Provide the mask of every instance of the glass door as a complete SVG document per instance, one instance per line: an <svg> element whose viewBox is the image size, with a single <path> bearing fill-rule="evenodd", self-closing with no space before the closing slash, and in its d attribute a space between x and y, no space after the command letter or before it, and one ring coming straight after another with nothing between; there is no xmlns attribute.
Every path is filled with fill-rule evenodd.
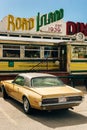
<svg viewBox="0 0 87 130"><path fill-rule="evenodd" d="M61 45L60 48L60 70L62 71L66 71L67 69L67 46L65 45Z"/></svg>

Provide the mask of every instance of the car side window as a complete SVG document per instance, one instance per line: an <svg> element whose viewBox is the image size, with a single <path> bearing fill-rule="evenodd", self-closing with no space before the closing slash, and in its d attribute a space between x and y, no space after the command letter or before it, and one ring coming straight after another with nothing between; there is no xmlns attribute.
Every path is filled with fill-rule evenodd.
<svg viewBox="0 0 87 130"><path fill-rule="evenodd" d="M14 81L13 83L15 83L19 85L24 86L24 80L25 82L24 77L18 76Z"/></svg>

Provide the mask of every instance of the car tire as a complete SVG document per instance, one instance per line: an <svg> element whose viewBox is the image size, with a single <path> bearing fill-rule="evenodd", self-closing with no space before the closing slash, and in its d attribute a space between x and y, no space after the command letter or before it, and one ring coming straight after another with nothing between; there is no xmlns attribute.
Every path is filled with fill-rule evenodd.
<svg viewBox="0 0 87 130"><path fill-rule="evenodd" d="M2 97L5 99L9 98L8 97L8 95L3 85L1 89L2 91Z"/></svg>
<svg viewBox="0 0 87 130"><path fill-rule="evenodd" d="M23 104L24 112L27 114L31 114L32 109L30 105L29 101L26 96L25 98L24 96L23 100Z"/></svg>

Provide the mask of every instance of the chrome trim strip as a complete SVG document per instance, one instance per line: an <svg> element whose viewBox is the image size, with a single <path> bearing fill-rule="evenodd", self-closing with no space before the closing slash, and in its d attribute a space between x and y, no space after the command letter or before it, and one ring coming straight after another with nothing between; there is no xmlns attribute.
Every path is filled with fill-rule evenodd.
<svg viewBox="0 0 87 130"><path fill-rule="evenodd" d="M73 104L77 104L78 102L78 104L82 102L83 101L74 101L70 102L64 102L51 104L41 104L41 107L48 106L53 106L64 105Z"/></svg>

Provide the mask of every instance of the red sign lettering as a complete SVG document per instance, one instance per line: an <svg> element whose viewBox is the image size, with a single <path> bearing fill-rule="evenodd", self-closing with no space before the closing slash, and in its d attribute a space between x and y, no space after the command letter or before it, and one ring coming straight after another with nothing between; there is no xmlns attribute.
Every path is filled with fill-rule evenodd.
<svg viewBox="0 0 87 130"><path fill-rule="evenodd" d="M78 23L71 22L67 22L66 25L66 34L69 35L73 35L77 33L82 32L86 37L87 35L87 22L86 24L77 22Z"/></svg>

